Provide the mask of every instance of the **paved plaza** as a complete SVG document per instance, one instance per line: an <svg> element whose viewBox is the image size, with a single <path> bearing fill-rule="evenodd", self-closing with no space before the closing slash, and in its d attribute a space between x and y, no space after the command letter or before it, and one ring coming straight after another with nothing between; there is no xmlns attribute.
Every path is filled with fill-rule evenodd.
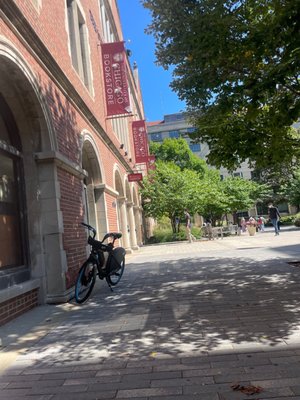
<svg viewBox="0 0 300 400"><path fill-rule="evenodd" d="M275 237L272 229L251 237L245 234L212 241L146 246L128 257L125 273L120 284L111 293L105 282L98 281L89 301L82 305L70 304L41 306L0 328L1 335L0 370L0 400L28 399L43 400L115 399L152 400L239 400L247 399L300 400L300 229L282 229L281 234Z"/></svg>

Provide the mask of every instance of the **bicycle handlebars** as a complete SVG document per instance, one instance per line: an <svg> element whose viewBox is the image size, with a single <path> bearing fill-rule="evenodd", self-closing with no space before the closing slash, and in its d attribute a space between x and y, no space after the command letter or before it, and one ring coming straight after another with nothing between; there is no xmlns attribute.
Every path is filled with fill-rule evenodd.
<svg viewBox="0 0 300 400"><path fill-rule="evenodd" d="M85 226L87 229L93 232L93 239L95 238L96 234L96 229L89 225L85 223L81 222L81 225Z"/></svg>
<svg viewBox="0 0 300 400"><path fill-rule="evenodd" d="M122 233L114 232L109 232L111 233L107 233L103 238L102 241L99 241L102 243L107 239L111 237L112 237L114 242L116 239L120 239L122 237ZM96 229L94 228L90 225L83 222L80 223L89 230L93 232L93 238L94 240L97 233Z"/></svg>

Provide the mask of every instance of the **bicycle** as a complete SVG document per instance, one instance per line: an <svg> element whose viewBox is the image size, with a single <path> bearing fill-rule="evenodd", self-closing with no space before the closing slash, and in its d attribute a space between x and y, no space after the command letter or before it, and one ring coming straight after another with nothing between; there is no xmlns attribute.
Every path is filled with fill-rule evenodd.
<svg viewBox="0 0 300 400"><path fill-rule="evenodd" d="M112 287L118 284L123 274L125 266L125 249L121 247L113 247L116 240L121 238L123 234L111 232L105 235L101 242L95 239L97 233L95 228L85 223L80 223L85 227L92 232L93 236L89 235L87 243L92 247L88 259L84 262L79 271L75 286L75 299L77 303L82 303L87 300L91 293L95 284L97 275L102 280L105 278L108 285L113 292ZM107 239L111 239L111 241L106 244L102 243ZM108 252L108 256L106 259L104 253Z"/></svg>

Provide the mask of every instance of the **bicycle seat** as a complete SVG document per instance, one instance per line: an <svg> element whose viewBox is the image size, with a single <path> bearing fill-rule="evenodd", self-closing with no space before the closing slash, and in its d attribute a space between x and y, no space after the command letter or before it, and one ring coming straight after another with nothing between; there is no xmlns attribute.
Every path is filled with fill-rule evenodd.
<svg viewBox="0 0 300 400"><path fill-rule="evenodd" d="M113 239L118 239L122 237L122 233L116 232L112 232L108 234L109 236L115 238Z"/></svg>

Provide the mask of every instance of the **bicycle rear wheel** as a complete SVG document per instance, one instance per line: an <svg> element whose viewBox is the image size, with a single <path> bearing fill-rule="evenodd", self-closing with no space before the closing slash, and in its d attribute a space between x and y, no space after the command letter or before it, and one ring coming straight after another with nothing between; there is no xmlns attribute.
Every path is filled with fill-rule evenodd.
<svg viewBox="0 0 300 400"><path fill-rule="evenodd" d="M111 286L114 286L118 284L121 279L122 276L124 271L125 265L125 259L124 257L120 265L120 268L116 271L108 275L106 278L107 283Z"/></svg>
<svg viewBox="0 0 300 400"><path fill-rule="evenodd" d="M86 261L82 266L80 270L76 281L75 288L75 299L77 303L82 303L87 300L91 293L95 284L96 278L96 266L94 265L90 261Z"/></svg>

